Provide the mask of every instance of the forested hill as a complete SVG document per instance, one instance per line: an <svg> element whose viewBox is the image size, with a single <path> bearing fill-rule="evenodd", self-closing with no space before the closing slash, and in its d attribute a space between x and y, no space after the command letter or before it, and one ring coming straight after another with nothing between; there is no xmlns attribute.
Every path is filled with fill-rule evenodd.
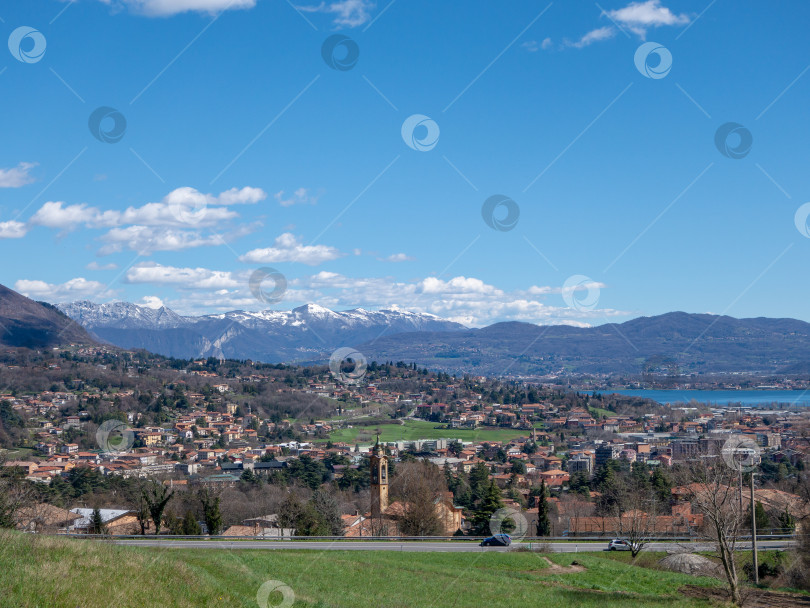
<svg viewBox="0 0 810 608"><path fill-rule="evenodd" d="M769 373L806 369L810 360L810 324L799 320L762 318L738 319L727 316L674 312L652 317L643 317L619 324L606 324L595 327L544 326L515 322L499 323L485 328L450 332L420 332L387 336L358 347L368 358L384 359L395 358L450 372L489 375L529 375L583 373L613 373L634 374L659 371L678 373L746 372Z"/></svg>

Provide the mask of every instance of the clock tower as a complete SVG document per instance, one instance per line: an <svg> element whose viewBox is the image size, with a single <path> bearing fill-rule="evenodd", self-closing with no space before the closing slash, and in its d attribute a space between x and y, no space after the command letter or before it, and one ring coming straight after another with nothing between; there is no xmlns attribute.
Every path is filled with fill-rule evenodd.
<svg viewBox="0 0 810 608"><path fill-rule="evenodd" d="M383 449L380 445L378 437L370 458L371 482L370 486L371 494L371 515L372 519L380 519L382 515L388 507L388 458Z"/></svg>

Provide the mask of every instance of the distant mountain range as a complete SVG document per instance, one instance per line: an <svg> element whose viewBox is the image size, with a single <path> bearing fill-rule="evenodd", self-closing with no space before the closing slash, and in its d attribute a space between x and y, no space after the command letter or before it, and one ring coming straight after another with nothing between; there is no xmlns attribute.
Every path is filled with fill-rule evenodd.
<svg viewBox="0 0 810 608"><path fill-rule="evenodd" d="M746 372L751 373L806 373L810 367L810 324L799 320L762 318L738 319L726 316L674 312L652 317L641 317L619 324L607 324L587 329L561 325L543 326L516 322L498 323L485 328L448 332L403 334L383 337L372 343L356 346L370 359L416 361L433 369L487 375L534 375L584 373L640 374L645 372L678 373Z"/></svg>
<svg viewBox="0 0 810 608"><path fill-rule="evenodd" d="M326 360L336 348L372 341L384 335L407 332L450 332L464 330L464 326L431 315L394 310L367 311L362 308L338 313L311 303L289 311L231 312L201 316L182 316L164 307L155 309L124 302L98 304L82 301L58 305L62 311L100 339L127 349L140 348L163 355L181 358L219 357L270 362L305 362Z"/></svg>
<svg viewBox="0 0 810 608"><path fill-rule="evenodd" d="M0 345L37 348L69 343L93 343L94 339L128 349L142 348L159 354L183 358L220 357L271 362L324 362L337 347L354 346L371 361L401 360L448 372L500 376L568 375L582 373L637 374L648 372L685 373L810 373L810 324L795 319L745 318L676 312L590 328L544 326L515 322L500 323L473 330L432 315L393 310L370 311L359 309L337 313L312 303L289 311L232 312L194 317L182 316L166 308L154 309L123 302L102 304L76 302L56 307L31 300L0 285Z"/></svg>
<svg viewBox="0 0 810 608"><path fill-rule="evenodd" d="M34 301L12 290L0 285L0 345L8 347L44 348L67 344L93 344L94 340L81 326L66 316L52 305Z"/></svg>

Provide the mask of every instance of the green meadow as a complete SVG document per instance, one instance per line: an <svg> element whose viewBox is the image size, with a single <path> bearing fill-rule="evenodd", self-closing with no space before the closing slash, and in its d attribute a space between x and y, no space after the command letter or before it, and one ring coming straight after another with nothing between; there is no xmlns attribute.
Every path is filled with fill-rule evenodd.
<svg viewBox="0 0 810 608"><path fill-rule="evenodd" d="M460 608L534 606L659 608L710 606L706 601L691 599L679 591L685 585L718 586L718 581L634 566L596 553L542 555L525 552L428 553L363 551L167 549L116 546L105 542L65 539L1 532L0 541L0 607L5 608L211 608L216 607L257 608L257 594L262 586L283 588L270 593L262 607L361 608L455 607Z"/></svg>

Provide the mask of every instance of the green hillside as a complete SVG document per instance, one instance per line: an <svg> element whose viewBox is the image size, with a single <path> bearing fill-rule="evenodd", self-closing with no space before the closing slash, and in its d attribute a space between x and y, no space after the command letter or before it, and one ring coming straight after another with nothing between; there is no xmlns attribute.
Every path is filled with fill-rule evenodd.
<svg viewBox="0 0 810 608"><path fill-rule="evenodd" d="M103 543L0 532L0 608L201 608L216 607L257 608L256 593L265 581L282 581L295 593L295 607L352 608L375 607L492 607L539 606L594 607L612 606L633 608L710 606L706 602L688 599L677 591L685 584L715 585L714 581L632 566L595 554L552 554L549 559L564 570L556 571L543 555L516 552L432 553L342 551L181 550L122 547ZM285 605L279 592L270 595L268 607ZM566 572L574 558L585 568L581 572Z"/></svg>

